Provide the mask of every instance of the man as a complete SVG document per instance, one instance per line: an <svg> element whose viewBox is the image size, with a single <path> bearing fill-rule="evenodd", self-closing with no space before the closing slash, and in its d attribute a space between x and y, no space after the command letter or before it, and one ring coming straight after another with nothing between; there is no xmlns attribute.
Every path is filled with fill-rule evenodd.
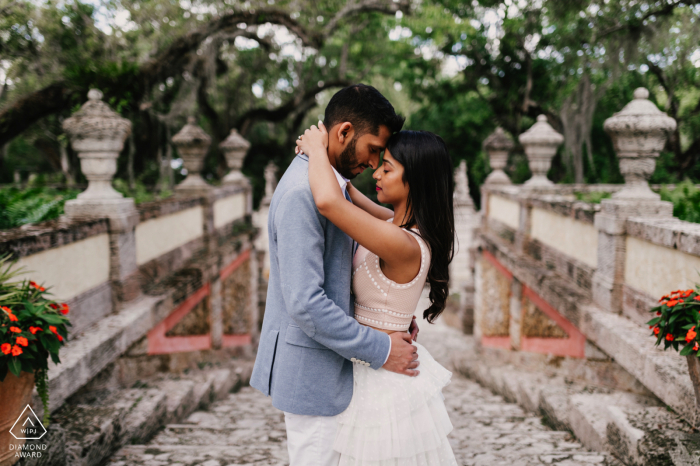
<svg viewBox="0 0 700 466"><path fill-rule="evenodd" d="M268 222L270 267L266 310L251 385L272 398L273 405L284 412L291 466L336 466L340 457L332 448L337 428L335 416L347 409L353 394L353 363L415 376L418 365L416 349L411 342L417 331L414 320L410 334L397 332L389 335L359 324L354 318L351 292L353 241L319 213L315 205L308 181L308 158L301 153L293 161L278 184L271 202ZM329 131L328 157L347 199L346 183L367 168L377 169L380 155L392 133L402 129L404 119L396 114L391 104L373 87L359 84L347 87L335 94L326 108L325 124Z"/></svg>

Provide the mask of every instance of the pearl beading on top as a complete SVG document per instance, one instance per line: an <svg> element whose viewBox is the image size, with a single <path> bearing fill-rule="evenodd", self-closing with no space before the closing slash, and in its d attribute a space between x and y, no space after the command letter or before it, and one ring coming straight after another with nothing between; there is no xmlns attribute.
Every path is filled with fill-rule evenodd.
<svg viewBox="0 0 700 466"><path fill-rule="evenodd" d="M393 311L387 309L373 308L362 305L356 302L355 301L355 306L367 310L381 313L385 313L391 315L404 318L409 317L407 318L412 318L413 314L401 313Z"/></svg>
<svg viewBox="0 0 700 466"><path fill-rule="evenodd" d="M376 320L359 315L355 315L356 319L362 321L367 322L378 328L390 327L397 329L408 329L411 324L394 324Z"/></svg>

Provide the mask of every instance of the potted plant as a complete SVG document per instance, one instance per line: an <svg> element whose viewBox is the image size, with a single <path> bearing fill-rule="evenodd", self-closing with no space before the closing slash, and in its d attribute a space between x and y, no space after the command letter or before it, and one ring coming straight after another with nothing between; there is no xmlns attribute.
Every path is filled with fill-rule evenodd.
<svg viewBox="0 0 700 466"><path fill-rule="evenodd" d="M54 363L59 364L59 349L67 342L67 328L70 324L67 315L69 311L68 305L50 299L48 291L41 285L33 281L16 278L24 272L13 267L14 263L6 256L0 259L0 465L11 465L17 460L10 444L14 445L14 449L23 444L25 440L16 440L9 431L11 427L30 401L35 384L43 405L43 425L47 427L49 422L48 367L49 357Z"/></svg>
<svg viewBox="0 0 700 466"><path fill-rule="evenodd" d="M690 289L686 290L676 290L660 298L658 306L652 308L651 312L655 313L655 317L648 322L653 335L656 339L656 345L664 344L664 351L670 348L680 351L680 355L686 357L688 367L696 398L694 421L696 427L700 425L700 339L697 335L700 331L700 295L697 290Z"/></svg>

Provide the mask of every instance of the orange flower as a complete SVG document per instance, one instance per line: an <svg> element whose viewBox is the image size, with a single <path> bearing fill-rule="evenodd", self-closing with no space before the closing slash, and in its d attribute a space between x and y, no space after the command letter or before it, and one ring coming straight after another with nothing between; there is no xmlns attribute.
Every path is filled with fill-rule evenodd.
<svg viewBox="0 0 700 466"><path fill-rule="evenodd" d="M698 351L700 348L698 344L698 342L695 342L693 349L693 351Z"/></svg>
<svg viewBox="0 0 700 466"><path fill-rule="evenodd" d="M34 281L30 281L30 286L31 286L36 289L40 291L45 291L45 288L42 286L41 286L35 282Z"/></svg>
<svg viewBox="0 0 700 466"><path fill-rule="evenodd" d="M49 326L49 330L55 334L58 334L57 330L55 326Z"/></svg>
<svg viewBox="0 0 700 466"><path fill-rule="evenodd" d="M63 341L63 337L61 335L57 334L56 335L58 339L60 343L61 342Z"/></svg>
<svg viewBox="0 0 700 466"><path fill-rule="evenodd" d="M39 327L36 327L30 326L29 330L33 335L36 334L37 331L43 331L43 329Z"/></svg>
<svg viewBox="0 0 700 466"><path fill-rule="evenodd" d="M13 314L9 314L9 317L10 321L15 322L17 322L19 319Z"/></svg>
<svg viewBox="0 0 700 466"><path fill-rule="evenodd" d="M693 340L694 340L697 335L697 334L694 329L695 329L695 326L693 326L687 333L686 337L685 338L686 342L689 343Z"/></svg>
<svg viewBox="0 0 700 466"><path fill-rule="evenodd" d="M62 303L64 304L61 304L60 312L64 315L67 315L69 312L69 307L66 303Z"/></svg>
<svg viewBox="0 0 700 466"><path fill-rule="evenodd" d="M656 315L659 316L661 316L663 314L659 311L657 311Z"/></svg>
<svg viewBox="0 0 700 466"><path fill-rule="evenodd" d="M678 302L677 300L672 300L667 303L667 307L672 307L679 303Z"/></svg>
<svg viewBox="0 0 700 466"><path fill-rule="evenodd" d="M660 330L660 329L657 325L654 329L654 334L657 335L659 334Z"/></svg>
<svg viewBox="0 0 700 466"><path fill-rule="evenodd" d="M0 310L1 309L7 313L10 314L12 313L12 310L9 308L5 306L0 306Z"/></svg>
<svg viewBox="0 0 700 466"><path fill-rule="evenodd" d="M666 338L667 341L672 341L674 340L674 336L672 334L668 333L665 338Z"/></svg>
<svg viewBox="0 0 700 466"><path fill-rule="evenodd" d="M12 326L14 327L10 327L10 331L14 333L20 333L23 331L20 328L16 327Z"/></svg>
<svg viewBox="0 0 700 466"><path fill-rule="evenodd" d="M56 310L58 309L58 305L54 303L52 303L48 305L50 306L50 307Z"/></svg>
<svg viewBox="0 0 700 466"><path fill-rule="evenodd" d="M23 337L17 337L16 342L17 344L25 347L28 346L28 342L27 338Z"/></svg>
<svg viewBox="0 0 700 466"><path fill-rule="evenodd" d="M21 348L19 346L15 345L12 349L12 355L14 356L18 356L22 354L23 354L23 352Z"/></svg>
<svg viewBox="0 0 700 466"><path fill-rule="evenodd" d="M0 350L4 355L10 354L11 350L11 344L7 343L2 343L4 344L0 345Z"/></svg>
<svg viewBox="0 0 700 466"><path fill-rule="evenodd" d="M693 299L697 301L700 301L700 295L698 295L693 298Z"/></svg>
<svg viewBox="0 0 700 466"><path fill-rule="evenodd" d="M684 300L683 299L679 299L678 302L679 303L684 303Z"/></svg>

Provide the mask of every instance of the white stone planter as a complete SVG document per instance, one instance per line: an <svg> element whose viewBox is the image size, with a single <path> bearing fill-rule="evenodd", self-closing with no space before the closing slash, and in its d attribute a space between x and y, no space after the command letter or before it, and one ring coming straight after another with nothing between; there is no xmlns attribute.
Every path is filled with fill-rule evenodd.
<svg viewBox="0 0 700 466"><path fill-rule="evenodd" d="M676 121L662 112L648 99L649 93L646 88L637 88L634 93L634 100L627 104L622 110L606 120L604 124L605 131L611 136L619 161L620 170L625 180L625 187L613 195L613 199L638 199L659 200L660 196L649 189L648 180L655 170L655 161L664 147L669 133L676 129Z"/></svg>
<svg viewBox="0 0 700 466"><path fill-rule="evenodd" d="M511 184L511 180L503 170L506 166L509 153L513 149L514 145L513 141L507 136L501 127L497 127L495 131L484 141L483 146L488 155L490 166L492 171L487 177L485 181L485 185Z"/></svg>
<svg viewBox="0 0 700 466"><path fill-rule="evenodd" d="M227 165L230 171L223 179L223 183L235 183L248 182L247 178L243 175L241 171L246 154L251 144L239 134L235 128L231 130L230 134L223 142L219 144L219 148L223 151L227 161Z"/></svg>
<svg viewBox="0 0 700 466"><path fill-rule="evenodd" d="M176 191L193 193L211 190L212 188L201 176L205 156L209 147L211 142L211 138L203 129L196 125L194 117L188 117L187 124L172 138L172 142L176 147L180 156L183 160L183 166L188 172L187 177L175 187Z"/></svg>
<svg viewBox="0 0 700 466"><path fill-rule="evenodd" d="M564 137L553 129L548 123L546 115L539 115L536 122L530 129L519 136L519 141L523 146L528 159L529 166L533 176L523 184L530 187L544 187L553 185L553 182L548 179L546 175L551 166L551 160L556 153L557 149L564 141Z"/></svg>

